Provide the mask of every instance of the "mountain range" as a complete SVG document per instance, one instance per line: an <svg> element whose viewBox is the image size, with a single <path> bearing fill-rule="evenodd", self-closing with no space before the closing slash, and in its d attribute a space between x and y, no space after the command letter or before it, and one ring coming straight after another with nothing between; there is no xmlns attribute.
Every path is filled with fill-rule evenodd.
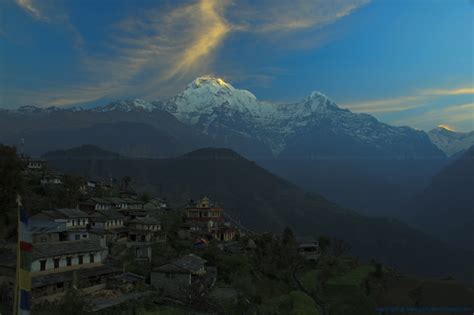
<svg viewBox="0 0 474 315"><path fill-rule="evenodd" d="M137 99L113 102L109 104L90 109L72 108L66 109L53 107L42 109L27 105L14 111L0 110L0 142L18 145L25 139L20 151L38 156L47 151L64 149L83 144L93 144L127 157L175 157L190 151L205 147L227 147L309 191L317 192L342 205L370 215L395 214L401 210L402 201L406 201L428 184L430 180L447 162L446 156L430 139L427 133L407 127L397 127L382 123L370 115L356 113L340 108L322 93L314 92L297 102L283 104L260 101L251 92L238 89L218 78L205 75L194 80L181 93L167 99L150 102Z"/></svg>

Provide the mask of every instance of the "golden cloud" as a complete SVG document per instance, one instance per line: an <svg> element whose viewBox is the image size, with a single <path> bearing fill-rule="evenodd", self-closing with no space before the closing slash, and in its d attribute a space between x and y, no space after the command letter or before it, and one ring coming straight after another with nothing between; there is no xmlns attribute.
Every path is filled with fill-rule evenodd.
<svg viewBox="0 0 474 315"><path fill-rule="evenodd" d="M463 88L441 89L423 89L418 91L412 95L381 99L362 101L342 104L341 106L352 110L356 112L380 113L389 112L396 112L414 109L423 106L427 101L441 97L448 96L465 95L474 94L474 88L469 88L461 87Z"/></svg>
<svg viewBox="0 0 474 315"><path fill-rule="evenodd" d="M293 1L273 0L266 0L256 5L255 1L209 0L200 0L192 2L186 1L174 7L162 7L126 18L113 26L101 49L96 52L82 51L81 58L86 78L79 86L70 87L66 86L53 91L45 91L48 105L62 105L88 102L106 97L129 97L133 95L152 98L162 95L175 93L176 89L203 73L213 73L212 69L215 52L230 33L238 31L265 34L280 34L284 32L315 28L331 23L349 14L370 0L297 0ZM53 6L54 0L15 0L19 6L36 19L51 23L62 23L70 26L71 31L80 37L79 33L70 23L67 13ZM312 37L316 42L320 37Z"/></svg>

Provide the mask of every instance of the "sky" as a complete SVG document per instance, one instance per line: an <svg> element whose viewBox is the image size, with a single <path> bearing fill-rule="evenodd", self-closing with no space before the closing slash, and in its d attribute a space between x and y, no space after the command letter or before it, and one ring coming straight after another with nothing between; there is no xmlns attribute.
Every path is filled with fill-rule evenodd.
<svg viewBox="0 0 474 315"><path fill-rule="evenodd" d="M260 99L277 102L291 102L301 100L313 91L320 91L344 108L373 115L384 122L427 130L443 124L460 131L474 131L474 0L190 0L0 0L0 108L13 108L25 105L46 106L77 106L106 103L118 99L142 98L150 101L180 93L195 77L215 74L236 87L249 90Z"/></svg>

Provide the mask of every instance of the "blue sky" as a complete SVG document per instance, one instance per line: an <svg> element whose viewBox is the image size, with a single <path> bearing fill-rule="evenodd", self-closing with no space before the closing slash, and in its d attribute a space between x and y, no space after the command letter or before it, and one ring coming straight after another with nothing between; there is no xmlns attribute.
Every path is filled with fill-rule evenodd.
<svg viewBox="0 0 474 315"><path fill-rule="evenodd" d="M371 113L384 122L428 130L442 123L462 131L474 130L474 2L470 0L242 0L196 0L192 1L118 0L1 0L0 8L0 107L9 108L25 105L50 106L65 106L104 103L114 99L131 98L155 99L172 95L180 91L197 76L211 74L221 77L236 87L250 90L260 99L281 102L300 100L314 90L321 91L339 104L354 111Z"/></svg>

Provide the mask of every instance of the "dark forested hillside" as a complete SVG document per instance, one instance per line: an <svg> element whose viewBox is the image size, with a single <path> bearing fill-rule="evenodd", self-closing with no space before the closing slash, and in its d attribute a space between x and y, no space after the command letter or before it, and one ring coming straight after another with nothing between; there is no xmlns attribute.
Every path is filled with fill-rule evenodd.
<svg viewBox="0 0 474 315"><path fill-rule="evenodd" d="M227 149L201 149L175 159L126 159L106 160L102 159L88 160L57 159L50 161L51 165L64 171L75 172L93 178L105 178L131 176L135 187L175 200L184 200L201 197L205 195L220 201L227 211L249 228L259 231L280 231L286 226L290 226L297 234L318 236L323 234L344 239L350 242L354 253L365 258L374 258L400 268L404 271L422 273L440 276L453 275L460 279L469 281L473 279L474 253L466 251L451 249L442 242L436 241L396 220L381 218L369 218L339 207L316 194L307 193L293 185Z"/></svg>
<svg viewBox="0 0 474 315"><path fill-rule="evenodd" d="M82 111L62 110L53 111L25 112L15 111L0 111L0 141L10 145L19 145L24 139L23 151L29 155L38 156L53 150L61 150L87 143L100 146L105 149L113 151L125 156L140 157L164 157L175 156L209 144L210 140L192 128L181 123L168 113L156 110L152 112L134 111L113 111L103 112L86 110Z"/></svg>
<svg viewBox="0 0 474 315"><path fill-rule="evenodd" d="M121 156L114 152L104 150L99 147L92 145L81 145L83 146L75 147L70 149L62 150L57 150L48 152L44 155L42 157L47 159L64 158L118 158Z"/></svg>
<svg viewBox="0 0 474 315"><path fill-rule="evenodd" d="M470 249L474 249L474 147L471 147L467 152L453 161L433 178L431 183L427 189L417 196L412 205L414 213L412 218L414 223L428 232L441 238L449 242L453 245Z"/></svg>

